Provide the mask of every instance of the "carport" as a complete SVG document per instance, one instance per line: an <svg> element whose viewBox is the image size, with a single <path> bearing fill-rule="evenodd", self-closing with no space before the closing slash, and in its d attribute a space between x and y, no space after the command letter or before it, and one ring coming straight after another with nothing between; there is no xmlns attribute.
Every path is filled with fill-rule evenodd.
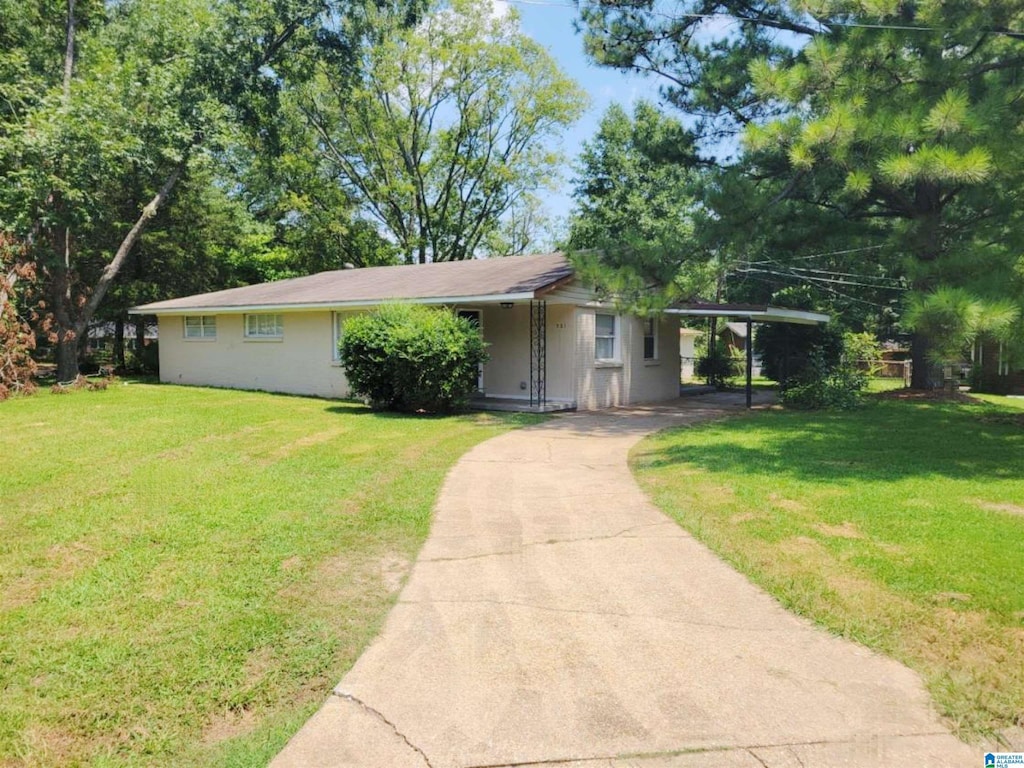
<svg viewBox="0 0 1024 768"><path fill-rule="evenodd" d="M813 325L827 323L830 319L829 315L815 312L775 307L768 305L742 304L693 303L667 309L665 313L681 316L740 320L745 322L747 335L745 368L746 378L746 407L750 408L752 404L753 337L752 332L753 323L787 323L805 325Z"/></svg>

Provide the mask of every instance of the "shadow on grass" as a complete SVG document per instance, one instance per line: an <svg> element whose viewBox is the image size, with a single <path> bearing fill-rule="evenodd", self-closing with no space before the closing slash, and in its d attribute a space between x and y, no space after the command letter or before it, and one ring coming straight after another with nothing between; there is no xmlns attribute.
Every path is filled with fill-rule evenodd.
<svg viewBox="0 0 1024 768"><path fill-rule="evenodd" d="M930 476L963 480L1016 479L1024 476L1024 428L992 416L1000 411L985 405L888 402L881 401L850 412L764 412L753 418L720 422L706 429L674 431L653 445L643 464L653 467L687 464L716 472L756 473L811 481L848 482Z"/></svg>
<svg viewBox="0 0 1024 768"><path fill-rule="evenodd" d="M436 413L413 413L373 409L359 401L343 402L332 401L331 405L325 408L325 412L348 416L364 416L386 421L431 420L440 420L456 416L472 415L471 411L463 411L450 414Z"/></svg>
<svg viewBox="0 0 1024 768"><path fill-rule="evenodd" d="M357 400L345 401L331 400L324 412L349 416L366 416L385 421L440 420L456 417L470 418L480 422L481 426L488 426L499 422L526 425L540 424L548 419L544 414L484 412L468 409L461 410L446 414L442 413L411 413L381 410L376 410Z"/></svg>

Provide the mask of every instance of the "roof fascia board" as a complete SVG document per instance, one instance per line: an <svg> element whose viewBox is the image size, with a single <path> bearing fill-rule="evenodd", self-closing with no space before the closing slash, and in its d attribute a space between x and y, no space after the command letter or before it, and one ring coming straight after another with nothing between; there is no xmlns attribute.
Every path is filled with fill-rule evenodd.
<svg viewBox="0 0 1024 768"><path fill-rule="evenodd" d="M673 314L682 316L705 317L741 318L762 322L779 322L810 325L826 323L831 319L829 315L815 312L777 308L769 306L763 309L738 310L734 309L699 309L671 308L664 311L668 314Z"/></svg>
<svg viewBox="0 0 1024 768"><path fill-rule="evenodd" d="M535 292L536 298L540 299L553 292L568 286L576 280L575 270L573 272L547 285L540 288Z"/></svg>
<svg viewBox="0 0 1024 768"><path fill-rule="evenodd" d="M665 314L670 314L683 316L704 317L717 317L724 318L728 317L743 318L759 318L768 314L763 310L732 310L698 309L669 308L664 310Z"/></svg>
<svg viewBox="0 0 1024 768"><path fill-rule="evenodd" d="M800 324L810 324L827 323L831 317L827 314L809 311L793 310L772 307L767 307L766 317L778 319L774 321L788 322Z"/></svg>
<svg viewBox="0 0 1024 768"><path fill-rule="evenodd" d="M171 316L205 314L226 314L304 311L369 308L388 303L424 304L428 305L485 304L532 300L536 297L533 292L520 292L516 293L502 294L389 299L279 304L262 304L223 306L198 306L161 309L150 309L145 305L129 308L128 313L134 315L164 315Z"/></svg>

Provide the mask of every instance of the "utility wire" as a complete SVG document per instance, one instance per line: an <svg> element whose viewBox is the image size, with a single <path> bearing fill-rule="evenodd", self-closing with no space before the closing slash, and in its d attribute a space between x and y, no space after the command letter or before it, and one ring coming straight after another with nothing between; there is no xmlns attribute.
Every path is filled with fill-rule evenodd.
<svg viewBox="0 0 1024 768"><path fill-rule="evenodd" d="M906 288L902 286L889 286L853 281L842 279L833 279L789 272L783 272L772 270L753 268L741 268L734 270L738 273L755 273L790 277L822 284L836 284L854 287L863 287L872 288L878 290L885 290L902 291Z"/></svg>
<svg viewBox="0 0 1024 768"><path fill-rule="evenodd" d="M825 252L821 252L792 258L793 261L800 260L807 260L832 256L845 255L867 251L882 249L886 247L885 245L873 245L861 247ZM775 263L770 259L763 262L749 262L752 263Z"/></svg>
<svg viewBox="0 0 1024 768"><path fill-rule="evenodd" d="M862 304L877 308L886 309L889 305L871 301L850 295L842 292L828 285L821 285L820 288L836 296L845 300ZM777 282L761 276L748 274L746 278L764 283L771 286L777 285ZM799 279L799 276L791 275L779 275L783 277Z"/></svg>
<svg viewBox="0 0 1024 768"><path fill-rule="evenodd" d="M901 289L905 287L898 279L880 275L871 275L860 273L852 273L821 269L810 269L791 266L781 262L771 262L756 265L752 263L743 265L747 269L753 269L757 266L777 266L794 274L813 273L804 276L812 278L818 275L823 275L840 278L856 278L862 280L874 281L880 287L890 287L896 289Z"/></svg>

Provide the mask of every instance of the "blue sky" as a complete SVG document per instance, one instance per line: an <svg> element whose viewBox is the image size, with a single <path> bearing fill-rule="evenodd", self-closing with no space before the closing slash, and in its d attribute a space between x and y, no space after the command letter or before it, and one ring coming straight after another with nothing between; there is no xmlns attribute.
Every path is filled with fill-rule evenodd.
<svg viewBox="0 0 1024 768"><path fill-rule="evenodd" d="M511 1L511 5L519 15L523 31L549 50L563 71L583 87L591 97L589 110L563 138L561 148L571 162L578 155L583 143L595 134L601 117L609 105L618 102L631 111L631 105L636 99L658 100L658 80L654 78L621 73L609 68L598 67L590 63L583 51L582 37L574 31L573 22L578 16L577 8L569 4L542 4ZM558 192L544 192L542 196L546 202L549 215L559 218L567 217L571 206L571 191L572 167L567 167Z"/></svg>

